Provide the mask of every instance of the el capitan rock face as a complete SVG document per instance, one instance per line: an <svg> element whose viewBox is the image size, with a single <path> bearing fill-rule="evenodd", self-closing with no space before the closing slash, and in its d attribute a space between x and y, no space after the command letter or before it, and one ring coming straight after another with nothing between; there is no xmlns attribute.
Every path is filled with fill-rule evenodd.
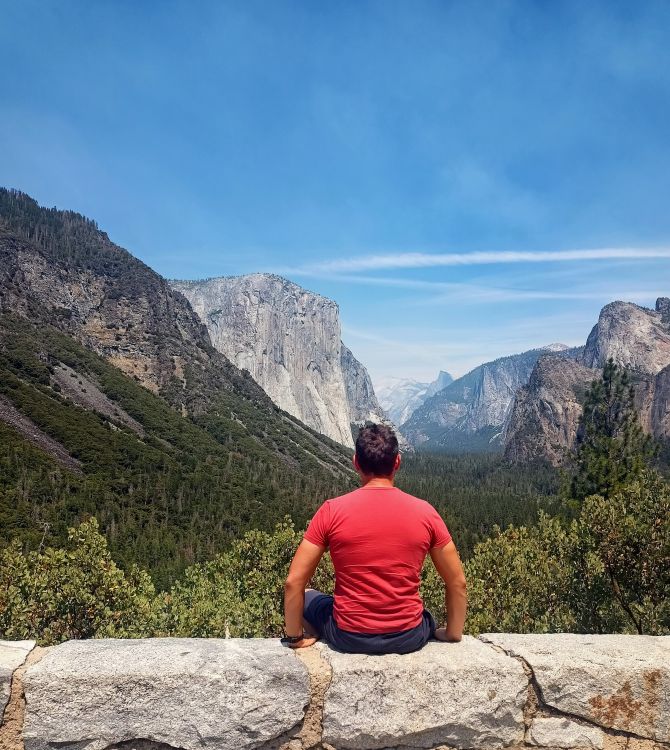
<svg viewBox="0 0 670 750"><path fill-rule="evenodd" d="M239 367L247 370L277 405L319 432L347 446L353 446L352 426L367 422L389 422L377 400L367 370L342 343L338 307L334 301L306 290L286 279L275 275L258 273L244 276L215 278L202 281L172 281L173 287L185 295L208 329L214 346Z"/></svg>
<svg viewBox="0 0 670 750"><path fill-rule="evenodd" d="M654 310L625 302L613 302L603 308L582 352L577 354L574 361L543 358L538 361L527 387L519 389L505 429L505 455L512 460L527 461L540 458L559 466L575 443L584 395L591 382L601 376L602 368L609 358L631 373L635 391L635 401L643 428L654 437L667 439L670 434L670 298L659 298Z"/></svg>

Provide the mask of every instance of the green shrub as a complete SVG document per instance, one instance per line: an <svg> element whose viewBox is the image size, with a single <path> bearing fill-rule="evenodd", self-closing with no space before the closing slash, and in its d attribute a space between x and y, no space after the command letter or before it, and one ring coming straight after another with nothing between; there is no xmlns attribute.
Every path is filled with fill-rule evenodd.
<svg viewBox="0 0 670 750"><path fill-rule="evenodd" d="M252 637L268 637L281 635L283 625L283 588L289 565L302 536L288 519L277 525L274 532L250 531L234 542L229 550L207 563L192 566L167 594L162 597L165 616L164 623L167 632L172 635ZM324 557L312 582L314 587L327 592L332 592L333 574L329 556Z"/></svg>
<svg viewBox="0 0 670 750"><path fill-rule="evenodd" d="M465 567L468 584L469 610L467 625L469 632L548 632L574 629L576 624L567 593L570 589L572 569L571 561L574 544L573 530L565 527L559 520L542 515L537 525L526 527L510 527L504 531L497 529L493 536L477 546L474 555Z"/></svg>
<svg viewBox="0 0 670 750"><path fill-rule="evenodd" d="M97 520L91 519L70 530L67 545L64 549L49 548L24 555L20 543L14 542L0 552L0 635L8 639L36 639L42 644L47 645L75 638L112 637L137 637L152 632L155 590L148 574L134 566L124 573L111 559L105 538L99 533Z"/></svg>

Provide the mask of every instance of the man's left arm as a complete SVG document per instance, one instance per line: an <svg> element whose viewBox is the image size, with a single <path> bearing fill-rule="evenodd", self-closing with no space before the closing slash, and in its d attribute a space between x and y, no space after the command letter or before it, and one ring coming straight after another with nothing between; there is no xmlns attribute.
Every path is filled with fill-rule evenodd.
<svg viewBox="0 0 670 750"><path fill-rule="evenodd" d="M325 550L324 547L303 539L296 552L290 566L284 589L285 634L289 637L293 637L303 634L303 617L305 588L312 577ZM295 648L300 648L312 645L318 639L310 637L302 639L291 646Z"/></svg>

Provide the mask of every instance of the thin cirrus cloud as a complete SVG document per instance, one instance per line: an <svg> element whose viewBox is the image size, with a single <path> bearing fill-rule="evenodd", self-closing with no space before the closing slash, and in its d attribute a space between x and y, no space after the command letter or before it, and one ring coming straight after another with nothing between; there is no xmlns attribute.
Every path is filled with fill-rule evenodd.
<svg viewBox="0 0 670 750"><path fill-rule="evenodd" d="M652 248L604 248L549 251L501 251L458 253L406 253L371 255L334 260L311 264L292 270L296 272L342 272L458 266L525 263L547 263L577 261L663 259L670 259L670 247L654 247Z"/></svg>
<svg viewBox="0 0 670 750"><path fill-rule="evenodd" d="M525 300L598 300L610 301L615 299L643 301L653 300L665 294L663 290L604 288L569 291L534 289L522 289L506 287L495 287L473 284L398 278L382 276L358 275L291 269L283 272L291 275L365 286L375 286L414 290L428 293L416 299L416 305L424 305L448 303L456 301L466 301L474 303L487 302L511 302Z"/></svg>

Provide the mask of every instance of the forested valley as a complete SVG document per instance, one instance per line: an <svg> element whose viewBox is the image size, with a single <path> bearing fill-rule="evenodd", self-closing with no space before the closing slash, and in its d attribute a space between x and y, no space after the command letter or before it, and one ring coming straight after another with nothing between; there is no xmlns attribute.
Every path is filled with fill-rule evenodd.
<svg viewBox="0 0 670 750"><path fill-rule="evenodd" d="M70 638L149 635L270 636L280 633L283 578L306 524L322 501L356 487L350 451L278 408L252 378L216 350L188 302L157 274L110 241L91 221L70 212L43 209L24 194L0 189L0 618L0 639L35 638L46 645ZM560 471L544 463L511 464L500 454L404 454L398 486L431 502L445 518L465 562L470 594L469 633L487 630L670 633L670 491L667 479L667 445L655 443L641 431L630 374L610 361L584 397L577 446L565 455ZM425 567L422 594L439 619L443 619L444 590L430 564ZM327 559L313 582L328 592L334 581Z"/></svg>
<svg viewBox="0 0 670 750"><path fill-rule="evenodd" d="M660 450L639 430L627 374L610 364L586 396L580 443L566 470L560 473L542 465L521 471L495 456L419 455L406 457L399 485L432 501L444 515L463 553L470 593L468 632L500 631L537 632L556 631L670 633L670 487ZM218 552L184 568L165 564L156 541L156 570L138 565L130 546L117 548L116 504L122 509L129 484L151 488L157 480L145 463L145 474L115 473L115 485L102 473L90 487L82 476L62 472L15 437L5 442L3 461L13 471L3 472L3 518L9 518L22 499L21 518L30 509L36 518L49 518L47 510L69 513L73 526L54 535L48 545L39 525L13 524L12 540L0 554L0 634L9 638L35 637L45 644L78 637L170 635L213 636L272 636L282 632L281 601L284 577L309 512L296 498L297 487L267 507L265 515L230 522L235 531L211 544ZM191 518L150 512L128 527L146 537L184 539L180 519L205 534L206 527L193 509ZM439 618L443 615L443 587L430 563L424 566L422 596ZM334 571L326 557L312 584L331 592ZM162 487L164 503L169 504L169 487ZM41 496L43 508L28 499ZM206 469L198 481L206 481Z"/></svg>

